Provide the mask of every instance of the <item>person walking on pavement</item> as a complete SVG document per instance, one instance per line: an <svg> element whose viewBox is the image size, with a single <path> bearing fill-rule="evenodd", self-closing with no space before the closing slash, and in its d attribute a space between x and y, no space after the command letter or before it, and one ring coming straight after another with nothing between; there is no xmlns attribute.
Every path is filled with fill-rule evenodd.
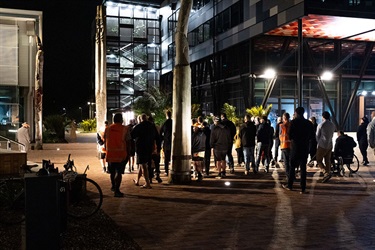
<svg viewBox="0 0 375 250"><path fill-rule="evenodd" d="M164 155L164 161L165 175L168 176L169 172L169 165L171 158L172 135L172 115L170 110L166 111L166 120L161 127L160 132L161 139Z"/></svg>
<svg viewBox="0 0 375 250"><path fill-rule="evenodd" d="M198 123L201 124L201 129L205 135L206 136L205 151L204 157L205 173L205 177L208 177L209 175L210 169L211 155L210 138L211 130L208 123L204 121L202 116L199 116L198 119Z"/></svg>
<svg viewBox="0 0 375 250"><path fill-rule="evenodd" d="M220 122L220 118L215 116L214 121L215 125L211 131L210 142L210 144L213 149L217 168L219 173L218 174L217 178L221 178L226 177L226 158L225 160L229 148L232 148L233 144L233 138L231 135L230 129L226 126Z"/></svg>
<svg viewBox="0 0 375 250"><path fill-rule="evenodd" d="M230 169L230 173L234 173L234 162L232 152L233 146L233 142L236 132L236 128L235 124L231 121L227 119L227 115L225 113L221 113L221 122L224 126L228 127L230 131L230 135L232 139L231 145L229 149L228 147L228 151L226 156L227 158L227 162Z"/></svg>
<svg viewBox="0 0 375 250"><path fill-rule="evenodd" d="M103 173L110 173L109 172L109 171L107 172L106 159L106 153L104 137L105 130L108 126L108 121L104 121L104 126L100 128L96 135L97 142L98 156L99 159L103 170Z"/></svg>
<svg viewBox="0 0 375 250"><path fill-rule="evenodd" d="M234 138L234 144L235 150L237 154L237 167L241 167L241 164L244 163L244 159L243 148L241 143L241 139L239 135L240 131L240 127L237 127L236 130L236 134Z"/></svg>
<svg viewBox="0 0 375 250"><path fill-rule="evenodd" d="M29 129L30 127L28 123L27 122L23 122L21 127L17 130L17 135L16 133L17 139L17 141L23 145L23 147L20 147L20 150L26 152L28 152L30 147L30 138Z"/></svg>
<svg viewBox="0 0 375 250"><path fill-rule="evenodd" d="M331 157L332 153L333 145L332 139L335 131L335 126L330 120L330 113L326 111L322 112L323 122L319 124L317 128L316 137L318 145L317 150L316 157L317 163L324 175L322 182L324 183L328 181L332 177L331 170ZM324 158L324 164L322 163Z"/></svg>
<svg viewBox="0 0 375 250"><path fill-rule="evenodd" d="M291 142L290 159L290 169L289 176L295 176L295 171L299 166L301 176L300 177L301 194L306 193L306 167L309 149L309 140L315 136L312 123L306 119L305 119L303 115L305 111L303 107L297 107L294 114L294 119L290 123L288 135ZM287 190L292 190L293 186L294 178L288 178L288 185L283 185L281 186Z"/></svg>
<svg viewBox="0 0 375 250"><path fill-rule="evenodd" d="M148 163L151 161L153 148L155 143L160 143L158 133L155 126L147 120L147 115L142 113L141 118L141 122L135 126L131 132L131 136L135 141L136 150L137 158L137 164L141 167L138 173L137 180L133 180L136 186L139 186L139 181L142 174L143 174L146 184L141 187L149 189L151 188L148 167Z"/></svg>
<svg viewBox="0 0 375 250"><path fill-rule="evenodd" d="M244 158L245 164L245 175L248 175L250 170L250 162L254 173L258 173L257 172L254 156L255 141L256 133L256 128L255 123L251 122L251 118L248 114L244 116L244 123L241 127L238 136L240 138L243 151Z"/></svg>
<svg viewBox="0 0 375 250"><path fill-rule="evenodd" d="M120 190L122 179L122 174L124 174L125 166L127 162L129 157L130 145L130 137L129 128L123 125L123 118L121 113L115 113L113 120L114 123L109 126L105 129L104 136L105 145L106 151L106 160L108 164L108 170L110 174L111 186L112 184L111 190L114 191L114 197L123 197L124 195Z"/></svg>
<svg viewBox="0 0 375 250"><path fill-rule="evenodd" d="M157 133L156 132L157 139L155 140L151 156L151 160L149 161L148 166L149 175L150 183L152 183L152 178L156 177L155 178L155 180L159 183L163 182L162 181L160 177L160 157L161 145L159 131L160 131L160 127L155 125L153 117L152 118L151 114L147 120L153 124L155 128Z"/></svg>
<svg viewBox="0 0 375 250"><path fill-rule="evenodd" d="M309 141L309 151L310 159L309 166L312 167L314 166L314 162L316 159L317 143L316 136ZM313 125L314 130L314 134L316 134L318 123L317 125L316 118L313 116L309 118L310 121Z"/></svg>
<svg viewBox="0 0 375 250"><path fill-rule="evenodd" d="M269 171L270 157L269 153L270 153L269 147L270 145L270 141L273 140L273 133L271 129L270 125L267 121L267 116L262 116L260 120L260 123L257 130L257 148L256 167L256 171L258 171L262 156L262 154L264 155L264 159L265 171L267 174Z"/></svg>
<svg viewBox="0 0 375 250"><path fill-rule="evenodd" d="M290 173L290 152L291 142L289 138L289 134L288 134L290 126L290 117L289 113L284 113L282 116L282 122L279 126L279 131L280 147L282 155L283 161L284 166L287 178L286 184L287 182L288 184L288 179L291 178L295 178L295 176L291 176Z"/></svg>
<svg viewBox="0 0 375 250"><path fill-rule="evenodd" d="M367 134L369 146L374 150L374 156L375 154L375 111L372 111L371 116L371 122L368 124L367 129Z"/></svg>
<svg viewBox="0 0 375 250"><path fill-rule="evenodd" d="M280 144L279 133L280 135L280 124L284 123L283 122L282 117L278 117L277 119L277 123L275 128L274 139L274 156L272 162L271 160L271 165L275 165L278 164L278 156Z"/></svg>
<svg viewBox="0 0 375 250"><path fill-rule="evenodd" d="M202 128L202 125L196 122L193 126L193 130L191 146L192 154L192 158L196 173L197 173L197 181L201 181L203 177L202 175L203 169L203 165L204 155L206 147L206 136L201 128Z"/></svg>
<svg viewBox="0 0 375 250"><path fill-rule="evenodd" d="M369 121L367 117L366 116L361 118L362 122L359 126L356 133L357 139L359 146L359 148L363 158L362 164L367 167L369 163L368 159L367 154L368 143L366 130L369 123Z"/></svg>

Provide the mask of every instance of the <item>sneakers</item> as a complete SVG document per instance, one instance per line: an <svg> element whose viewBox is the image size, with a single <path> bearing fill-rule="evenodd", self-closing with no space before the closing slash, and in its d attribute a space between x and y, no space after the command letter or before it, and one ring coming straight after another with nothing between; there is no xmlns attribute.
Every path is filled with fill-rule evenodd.
<svg viewBox="0 0 375 250"><path fill-rule="evenodd" d="M328 174L324 176L322 182L323 183L329 182L327 181L333 176L330 174Z"/></svg>
<svg viewBox="0 0 375 250"><path fill-rule="evenodd" d="M107 168L105 167L103 167L103 173L106 173L107 172Z"/></svg>
<svg viewBox="0 0 375 250"><path fill-rule="evenodd" d="M245 170L244 174L247 175L249 175L249 171Z"/></svg>
<svg viewBox="0 0 375 250"><path fill-rule="evenodd" d="M233 174L234 172L234 168L230 168L230 173Z"/></svg>
<svg viewBox="0 0 375 250"><path fill-rule="evenodd" d="M162 180L159 176L155 178L159 184L160 182L161 184Z"/></svg>
<svg viewBox="0 0 375 250"><path fill-rule="evenodd" d="M201 174L198 174L197 181L198 182L202 181L203 178Z"/></svg>
<svg viewBox="0 0 375 250"><path fill-rule="evenodd" d="M125 194L119 191L117 191L114 193L114 197L123 197L124 195Z"/></svg>
<svg viewBox="0 0 375 250"><path fill-rule="evenodd" d="M364 161L362 164L362 165L367 166L369 165L369 162L368 161Z"/></svg>
<svg viewBox="0 0 375 250"><path fill-rule="evenodd" d="M282 188L289 191L291 191L293 190L286 185L287 184L282 184Z"/></svg>

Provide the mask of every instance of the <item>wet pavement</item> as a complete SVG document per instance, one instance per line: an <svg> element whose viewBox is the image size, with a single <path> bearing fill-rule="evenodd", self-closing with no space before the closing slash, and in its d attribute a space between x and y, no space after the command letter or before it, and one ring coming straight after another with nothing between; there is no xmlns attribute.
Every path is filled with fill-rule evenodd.
<svg viewBox="0 0 375 250"><path fill-rule="evenodd" d="M95 180L101 187L105 196L102 208L118 225L144 249L375 249L375 157L372 149L368 149L370 165L366 167L361 165L359 171L350 178L348 170L344 176L334 176L328 183L321 183L322 177L316 167L308 167L307 194L299 194L299 182L294 183L295 192L285 190L280 186L285 176L283 168L271 168L269 173L260 170L258 174L252 174L245 176L243 167L236 167L235 172L222 179L206 178L201 182L193 181L188 185L167 184L167 177L162 175L163 182L159 184L154 182L151 189L143 189L133 183L137 175L137 170L131 173L125 172L121 189L126 195L122 198L115 198L110 190L109 175L102 172L96 149L95 134L78 134L77 141L64 144L43 144L43 150L35 150L28 153L28 161L40 163L42 159L50 159L61 171L69 153L78 168L78 172L82 172L89 164L88 177ZM215 168L211 165L212 177L217 174ZM358 148L355 155L360 156Z"/></svg>

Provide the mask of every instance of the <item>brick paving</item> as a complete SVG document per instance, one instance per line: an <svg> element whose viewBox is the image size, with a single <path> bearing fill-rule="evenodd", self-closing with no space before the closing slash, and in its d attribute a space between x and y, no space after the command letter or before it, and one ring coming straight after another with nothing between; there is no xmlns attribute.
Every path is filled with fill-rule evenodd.
<svg viewBox="0 0 375 250"><path fill-rule="evenodd" d="M98 182L105 196L102 208L120 227L144 249L375 249L375 158L372 150L368 149L370 167L360 166L360 171L349 178L347 171L344 177L335 176L327 183L321 183L322 178L317 168L308 168L307 190L308 194L299 195L299 183L295 182L294 191L287 191L281 188L280 182L286 177L282 168L271 168L270 173L261 172L245 177L243 168L237 167L234 174L228 174L226 179L205 178L201 183L194 181L188 185L167 185L167 177L162 176L163 184L152 184L152 189L142 189L133 184L132 179L136 178L137 172L125 173L121 189L125 194L125 198L115 198L110 190L109 176L101 171L100 163L96 156L95 134L78 134L77 142L62 144L44 144L44 150L28 152L28 161L39 162L43 159L50 159L60 170L70 152L80 172L89 164L88 177ZM231 186L226 186L224 182L229 182ZM360 156L358 148L355 155ZM215 172L214 166L210 169Z"/></svg>

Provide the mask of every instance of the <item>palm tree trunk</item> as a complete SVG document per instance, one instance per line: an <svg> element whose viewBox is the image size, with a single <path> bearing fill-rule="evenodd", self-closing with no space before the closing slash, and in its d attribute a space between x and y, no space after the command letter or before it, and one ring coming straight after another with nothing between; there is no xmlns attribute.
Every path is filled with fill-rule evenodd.
<svg viewBox="0 0 375 250"><path fill-rule="evenodd" d="M173 81L173 108L172 151L172 168L169 181L176 184L190 183L191 179L190 171L191 167L191 71L189 61L189 46L187 36L188 22L192 5L192 0L181 0L180 10L178 20L175 37L176 51L176 56Z"/></svg>

